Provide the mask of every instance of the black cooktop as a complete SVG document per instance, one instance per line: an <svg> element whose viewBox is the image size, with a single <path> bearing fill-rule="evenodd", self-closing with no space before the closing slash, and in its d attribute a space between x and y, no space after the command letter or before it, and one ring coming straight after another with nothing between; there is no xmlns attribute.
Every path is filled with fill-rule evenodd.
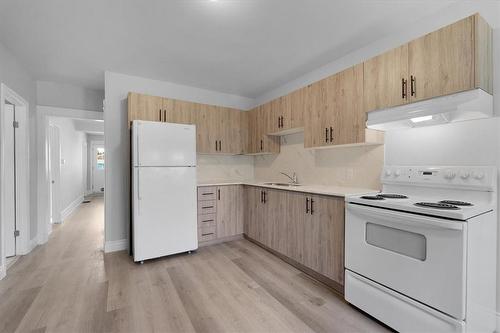
<svg viewBox="0 0 500 333"><path fill-rule="evenodd" d="M439 203L433 202L418 202L413 205L417 206L430 208L448 210L459 210L460 208L458 206L446 203L437 202Z"/></svg>
<svg viewBox="0 0 500 333"><path fill-rule="evenodd" d="M360 197L361 199L372 200L386 200L382 197L377 195L365 195Z"/></svg>
<svg viewBox="0 0 500 333"><path fill-rule="evenodd" d="M400 194L393 194L387 193L389 194L384 193L376 195L379 197L391 199L407 199L408 197L408 196Z"/></svg>
<svg viewBox="0 0 500 333"><path fill-rule="evenodd" d="M446 204L448 204L456 206L473 206L473 204L468 202L452 200L441 200L443 201L439 201L439 203Z"/></svg>

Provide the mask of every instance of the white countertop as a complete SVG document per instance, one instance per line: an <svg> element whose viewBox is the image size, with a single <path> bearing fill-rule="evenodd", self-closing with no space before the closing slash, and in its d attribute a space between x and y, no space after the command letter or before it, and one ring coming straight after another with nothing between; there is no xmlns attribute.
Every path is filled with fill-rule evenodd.
<svg viewBox="0 0 500 333"><path fill-rule="evenodd" d="M242 185L262 187L266 188L309 193L325 195L345 197L355 195L360 195L379 192L379 190L353 187L349 187L324 185L308 185L306 184L298 186L288 186L266 185L265 182L245 181L223 181L219 182L203 182L198 184L199 187L210 186L238 185Z"/></svg>

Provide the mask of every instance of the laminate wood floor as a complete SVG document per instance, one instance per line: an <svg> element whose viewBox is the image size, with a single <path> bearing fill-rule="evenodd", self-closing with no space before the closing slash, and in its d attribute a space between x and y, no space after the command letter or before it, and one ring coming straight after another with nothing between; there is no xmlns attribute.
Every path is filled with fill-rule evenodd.
<svg viewBox="0 0 500 333"><path fill-rule="evenodd" d="M94 198L91 203L81 205L67 221L53 231L47 244L38 247L28 255L20 258L7 272L7 277L0 282L0 332L383 332L387 329L347 304L337 295L321 284L257 246L244 240L202 248L195 253L149 261L142 265L135 264L125 251L103 255L103 198Z"/></svg>

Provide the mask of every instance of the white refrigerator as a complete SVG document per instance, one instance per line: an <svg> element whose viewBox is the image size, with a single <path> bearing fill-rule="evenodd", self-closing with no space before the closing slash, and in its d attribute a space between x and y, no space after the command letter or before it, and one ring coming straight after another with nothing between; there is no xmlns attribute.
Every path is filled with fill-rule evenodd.
<svg viewBox="0 0 500 333"><path fill-rule="evenodd" d="M190 125L142 121L133 121L132 128L132 242L134 262L141 262L145 260L194 250L198 248L197 229L197 189L196 166L196 126Z"/></svg>

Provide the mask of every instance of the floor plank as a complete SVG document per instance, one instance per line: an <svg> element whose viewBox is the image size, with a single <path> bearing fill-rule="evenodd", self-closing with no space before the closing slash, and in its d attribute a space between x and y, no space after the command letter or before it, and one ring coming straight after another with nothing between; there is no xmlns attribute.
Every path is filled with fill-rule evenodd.
<svg viewBox="0 0 500 333"><path fill-rule="evenodd" d="M96 197L88 204L83 204L61 225L55 226L47 244L39 246L26 256L20 257L7 272L7 277L0 282L0 332L252 332L387 332L386 328L347 304L338 294L256 245L244 240L204 247L192 254L179 255L148 261L141 265L134 263L125 251L104 255L103 250L103 198Z"/></svg>

